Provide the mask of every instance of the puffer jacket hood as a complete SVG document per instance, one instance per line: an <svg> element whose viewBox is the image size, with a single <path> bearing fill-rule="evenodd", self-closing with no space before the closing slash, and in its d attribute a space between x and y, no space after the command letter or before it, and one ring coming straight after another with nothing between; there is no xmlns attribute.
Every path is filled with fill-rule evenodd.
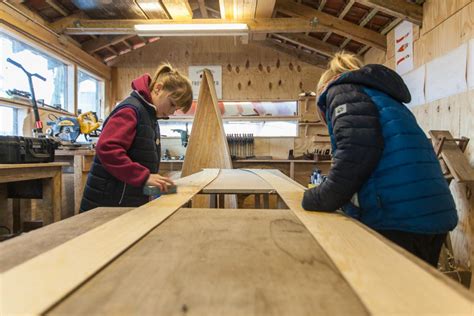
<svg viewBox="0 0 474 316"><path fill-rule="evenodd" d="M342 74L342 75L328 85L318 99L318 105L325 114L327 108L326 99L328 89L336 85L343 84L355 84L378 90L387 94L396 100L402 103L409 103L411 100L411 95L406 85L401 77L394 71L382 65L376 64L368 64L360 69Z"/></svg>

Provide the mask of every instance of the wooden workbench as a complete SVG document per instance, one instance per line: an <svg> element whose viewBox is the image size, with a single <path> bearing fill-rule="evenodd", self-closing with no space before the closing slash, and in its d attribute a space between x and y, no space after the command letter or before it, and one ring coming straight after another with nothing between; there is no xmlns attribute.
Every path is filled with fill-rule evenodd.
<svg viewBox="0 0 474 316"><path fill-rule="evenodd" d="M66 165L65 163L55 162L50 163L15 164L0 164L0 210L4 210L8 209L7 204L7 193L6 184L12 182L31 180L42 179L43 200L42 207L42 216L43 224L46 225L61 219L61 193L62 186L61 181L62 167Z"/></svg>
<svg viewBox="0 0 474 316"><path fill-rule="evenodd" d="M317 162L309 160L296 160L274 159L268 159L264 160L260 159L244 159L240 160L232 160L233 168L240 169L248 168L255 169L277 169L279 170L290 178L305 186L309 183L310 176L312 171L317 168L321 170L323 174L328 174L331 166L331 161L319 161ZM168 172L174 172L181 171L183 160L162 160L160 164L160 173L166 174Z"/></svg>
<svg viewBox="0 0 474 316"><path fill-rule="evenodd" d="M2 299L12 301L11 292L18 293L15 299L19 304L28 304L23 298L42 294L47 301L51 299L49 283L61 287L83 273L83 278L76 279L77 285L63 293L62 299L38 311L50 314L147 314L180 315L188 313L196 315L389 315L428 315L437 314L470 315L474 310L474 298L462 287L362 225L342 215L302 211L300 205L303 189L280 172L252 171L264 180L263 187L272 186L291 209L191 209L178 207L187 200L181 198L193 190L203 193L208 188L217 190L219 183L227 187L222 192L230 192L230 184L234 183L236 193L242 190L242 171L225 170L226 178L207 177L204 182L191 176L180 180L177 196L167 195L136 209L96 209L0 244L0 272L10 290L2 293ZM137 232L143 230L124 250L117 249L117 254L109 253L127 235ZM107 252L110 258L105 266L97 266L96 272L90 276L86 271L97 258L104 257ZM31 275L36 278L26 294L20 282L32 282ZM37 274L38 267L48 270L48 274ZM33 250L24 253L30 243L36 245ZM67 277L54 274L68 272ZM177 212L169 211L177 206Z"/></svg>
<svg viewBox="0 0 474 316"><path fill-rule="evenodd" d="M224 208L225 195L234 194L238 197L241 195L254 195L254 204L257 209L261 207L261 196L263 196L263 207L269 209L269 195L276 193L276 192L272 186L256 175L248 171L239 169L223 169L215 179L200 192L203 194L211 194L210 203L210 207L213 208L217 207Z"/></svg>
<svg viewBox="0 0 474 316"><path fill-rule="evenodd" d="M64 215L70 216L78 214L83 193L88 174L92 164L95 153L95 150L57 150L55 153L55 161L61 162L65 162L68 164L63 169L64 187L65 185L64 191L68 193L68 196L65 196L63 200L63 207L71 208L74 211Z"/></svg>

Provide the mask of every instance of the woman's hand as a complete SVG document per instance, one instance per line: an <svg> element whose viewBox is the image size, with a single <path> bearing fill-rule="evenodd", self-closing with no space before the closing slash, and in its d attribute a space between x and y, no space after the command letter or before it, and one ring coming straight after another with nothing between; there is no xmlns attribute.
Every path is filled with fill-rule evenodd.
<svg viewBox="0 0 474 316"><path fill-rule="evenodd" d="M155 186L159 187L161 191L166 192L168 191L168 185L174 185L174 183L170 178L162 176L158 174L150 174L150 175L146 183L146 185L151 186Z"/></svg>

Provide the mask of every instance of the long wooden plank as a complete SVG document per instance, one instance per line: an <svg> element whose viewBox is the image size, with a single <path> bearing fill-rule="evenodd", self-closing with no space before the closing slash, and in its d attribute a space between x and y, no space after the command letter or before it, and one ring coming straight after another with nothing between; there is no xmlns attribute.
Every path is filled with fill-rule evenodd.
<svg viewBox="0 0 474 316"><path fill-rule="evenodd" d="M0 279L2 286L0 290L1 303L0 314L4 315L17 314L39 314L44 312L123 252L155 227L165 220L218 175L219 169L208 169L177 181L178 193L173 195L165 195L141 207L135 209L115 219L34 258L1 274Z"/></svg>
<svg viewBox="0 0 474 316"><path fill-rule="evenodd" d="M295 17L317 18L318 22L318 28L322 31L331 31L345 37L350 37L359 42L372 47L376 47L385 51L387 46L385 36L382 35L376 32L347 21L317 10L305 5L289 0L277 0L276 10Z"/></svg>
<svg viewBox="0 0 474 316"><path fill-rule="evenodd" d="M131 210L133 208L98 208L88 212L77 215L44 227L1 243L0 244L0 273L8 270L62 244L99 226Z"/></svg>
<svg viewBox="0 0 474 316"><path fill-rule="evenodd" d="M181 209L164 223L152 231L108 266L50 311L51 315L269 315L369 315L367 311L343 277L308 231L289 210L263 210Z"/></svg>
<svg viewBox="0 0 474 316"><path fill-rule="evenodd" d="M245 193L249 194L256 193L274 193L273 187L261 178L253 173L246 170L234 169L222 169L217 178L208 185L202 190L203 193L226 194L236 193L234 194Z"/></svg>
<svg viewBox="0 0 474 316"><path fill-rule="evenodd" d="M444 136L448 140L443 143L441 152L441 156L445 162L454 178L459 182L463 182L470 183L474 182L474 168L471 166L467 157L460 149L458 145L453 141L448 141L454 138L449 131L432 130L428 132L434 140L434 144L437 145Z"/></svg>
<svg viewBox="0 0 474 316"><path fill-rule="evenodd" d="M274 187L280 196L297 217L303 223L326 252L361 299L372 315L474 315L474 296L460 286L400 248L393 245L374 232L354 220L339 214L333 213L309 212L304 210L301 206L304 189L291 183L267 170L250 170L260 176Z"/></svg>

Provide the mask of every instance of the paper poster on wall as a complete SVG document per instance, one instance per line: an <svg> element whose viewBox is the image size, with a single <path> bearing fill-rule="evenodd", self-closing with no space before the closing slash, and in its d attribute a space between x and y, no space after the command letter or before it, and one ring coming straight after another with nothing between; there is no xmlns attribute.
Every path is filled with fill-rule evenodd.
<svg viewBox="0 0 474 316"><path fill-rule="evenodd" d="M467 68L468 66L467 73L467 80L469 89L474 89L474 39L471 39L469 42Z"/></svg>
<svg viewBox="0 0 474 316"><path fill-rule="evenodd" d="M466 43L446 54L426 64L426 76L425 93L426 101L430 102L456 94L460 93L467 90L466 72L468 43Z"/></svg>
<svg viewBox="0 0 474 316"><path fill-rule="evenodd" d="M413 65L413 23L406 21L404 21L395 28L395 37L394 41L395 49L395 61L396 71L401 75L406 73L412 70L414 66Z"/></svg>
<svg viewBox="0 0 474 316"><path fill-rule="evenodd" d="M222 99L222 66L214 66L205 65L201 66L189 66L189 79L191 80L193 93L193 99L197 101L199 92L203 69L209 69L213 75L216 92L218 99Z"/></svg>
<svg viewBox="0 0 474 316"><path fill-rule="evenodd" d="M411 102L405 105L410 108L415 106L420 105L425 103L425 70L426 68L424 64L422 66L402 76L402 77L410 92L411 96Z"/></svg>

